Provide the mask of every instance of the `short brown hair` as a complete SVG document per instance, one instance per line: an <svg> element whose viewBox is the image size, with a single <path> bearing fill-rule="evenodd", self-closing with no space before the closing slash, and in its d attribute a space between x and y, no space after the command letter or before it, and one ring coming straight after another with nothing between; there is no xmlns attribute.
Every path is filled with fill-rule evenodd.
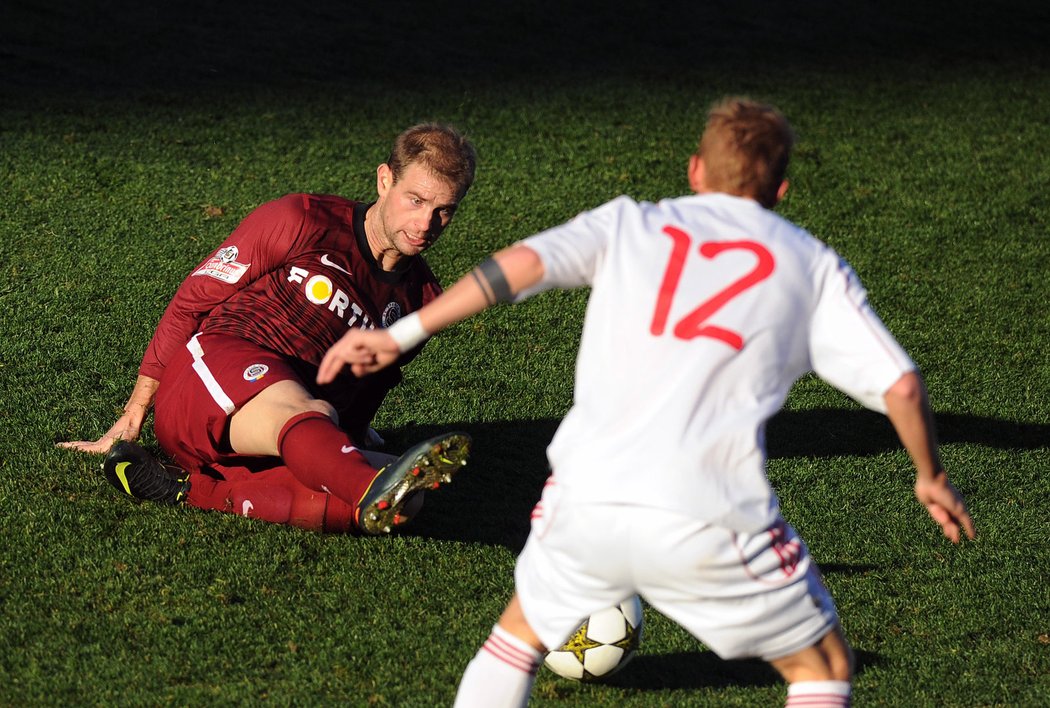
<svg viewBox="0 0 1050 708"><path fill-rule="evenodd" d="M467 138L451 126L437 123L422 123L409 128L401 133L395 141L386 163L391 170L395 183L399 180L405 168L410 164L419 163L451 183L460 197L466 193L474 180L477 158L475 148Z"/></svg>
<svg viewBox="0 0 1050 708"><path fill-rule="evenodd" d="M731 97L718 102L710 110L706 127L700 140L697 153L704 161L706 186L712 190L755 199L768 209L776 205L779 188L784 179L796 136L786 119L775 107L739 97Z"/></svg>

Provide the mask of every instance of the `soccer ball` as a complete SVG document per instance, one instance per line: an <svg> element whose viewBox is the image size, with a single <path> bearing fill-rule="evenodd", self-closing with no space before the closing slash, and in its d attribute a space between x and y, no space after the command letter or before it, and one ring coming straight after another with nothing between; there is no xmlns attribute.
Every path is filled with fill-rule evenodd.
<svg viewBox="0 0 1050 708"><path fill-rule="evenodd" d="M643 615L641 601L636 595L618 605L602 610L593 614L578 628L564 645L547 653L544 664L555 673L562 677L586 682L604 679L619 670L631 660L639 647L642 634Z"/></svg>

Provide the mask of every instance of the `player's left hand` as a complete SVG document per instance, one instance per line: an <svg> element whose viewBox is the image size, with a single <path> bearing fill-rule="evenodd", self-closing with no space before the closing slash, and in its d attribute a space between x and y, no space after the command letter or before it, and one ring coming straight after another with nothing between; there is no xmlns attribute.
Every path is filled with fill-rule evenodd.
<svg viewBox="0 0 1050 708"><path fill-rule="evenodd" d="M397 344L391 336L383 330L373 330L351 329L327 351L318 369L317 383L323 385L332 382L345 365L349 365L355 376L362 376L379 370L397 361L401 353Z"/></svg>
<svg viewBox="0 0 1050 708"><path fill-rule="evenodd" d="M961 539L961 532L965 531L967 538L974 539L976 534L974 524L961 495L948 480L945 473L943 472L929 480L916 480L915 493L918 501L926 507L931 517L940 525L945 536L954 543L959 543Z"/></svg>

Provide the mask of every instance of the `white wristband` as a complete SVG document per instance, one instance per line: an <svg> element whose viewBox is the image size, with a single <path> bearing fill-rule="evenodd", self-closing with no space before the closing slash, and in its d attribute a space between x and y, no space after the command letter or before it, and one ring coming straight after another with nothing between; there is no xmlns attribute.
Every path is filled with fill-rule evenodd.
<svg viewBox="0 0 1050 708"><path fill-rule="evenodd" d="M396 321L386 330L398 345L400 352L404 353L422 343L430 336L423 327L418 312L414 312Z"/></svg>

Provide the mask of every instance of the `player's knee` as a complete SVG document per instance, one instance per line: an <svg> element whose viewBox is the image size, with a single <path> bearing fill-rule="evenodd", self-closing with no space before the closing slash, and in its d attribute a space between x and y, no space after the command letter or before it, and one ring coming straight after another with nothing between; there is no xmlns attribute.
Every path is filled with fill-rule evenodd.
<svg viewBox="0 0 1050 708"><path fill-rule="evenodd" d="M828 680L845 681L851 681L853 672L854 658L853 652L842 633L840 628L836 627L823 638L816 647L823 658Z"/></svg>
<svg viewBox="0 0 1050 708"><path fill-rule="evenodd" d="M852 681L853 655L840 630L837 626L815 644L792 655L772 660L770 662L789 684L798 681Z"/></svg>
<svg viewBox="0 0 1050 708"><path fill-rule="evenodd" d="M301 412L317 412L325 415L338 425L339 421L339 417L337 411L333 405L322 399L311 399L305 403L305 410Z"/></svg>
<svg viewBox="0 0 1050 708"><path fill-rule="evenodd" d="M832 680L841 681L851 681L853 674L855 662L855 657L852 648L844 642L842 644L843 650L832 653L828 658L829 667L832 674Z"/></svg>
<svg viewBox="0 0 1050 708"><path fill-rule="evenodd" d="M517 595L515 594L501 616L498 623L500 627L528 644L538 651L546 651L546 648L525 617Z"/></svg>
<svg viewBox="0 0 1050 708"><path fill-rule="evenodd" d="M289 424L305 414L319 414L329 418L338 426L338 415L335 408L326 401L315 398L296 382L284 379L275 383L262 391L230 416L228 426L229 442L235 452L251 455L280 455L281 435Z"/></svg>

